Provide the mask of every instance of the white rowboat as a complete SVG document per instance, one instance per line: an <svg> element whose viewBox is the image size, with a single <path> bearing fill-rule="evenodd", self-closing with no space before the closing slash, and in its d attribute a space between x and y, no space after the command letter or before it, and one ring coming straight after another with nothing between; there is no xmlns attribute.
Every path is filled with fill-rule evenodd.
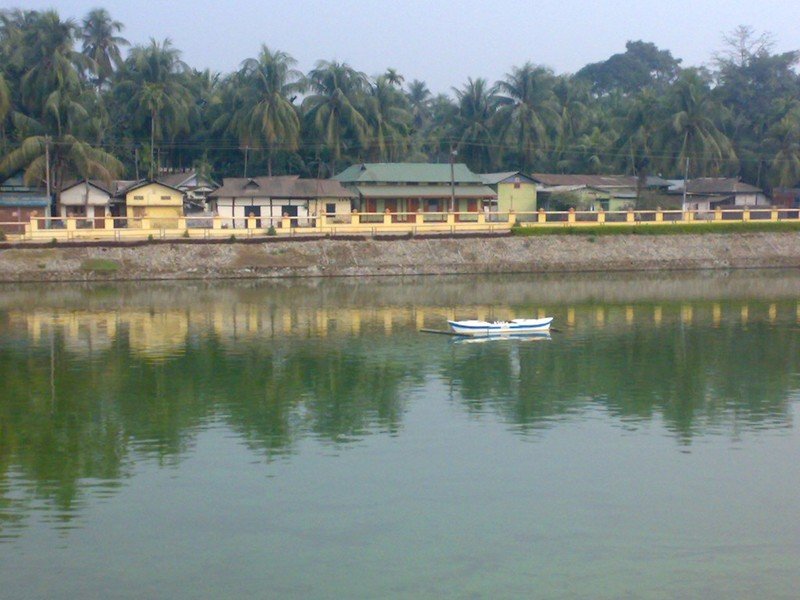
<svg viewBox="0 0 800 600"><path fill-rule="evenodd" d="M448 323L455 334L469 336L523 335L548 331L550 327L553 317L547 317L538 319L514 319L510 321L500 321L490 322L477 320L449 321Z"/></svg>

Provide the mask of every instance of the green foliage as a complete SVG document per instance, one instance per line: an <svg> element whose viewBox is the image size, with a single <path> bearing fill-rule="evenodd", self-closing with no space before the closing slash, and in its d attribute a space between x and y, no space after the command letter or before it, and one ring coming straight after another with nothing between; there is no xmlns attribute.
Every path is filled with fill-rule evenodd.
<svg viewBox="0 0 800 600"><path fill-rule="evenodd" d="M587 225L569 227L537 226L524 227L517 229L512 229L512 234L522 236L561 235L594 236L623 235L672 235L695 234L719 234L773 232L800 232L800 223L794 222L755 222L751 221L747 223L737 222L709 223L675 223L653 224L646 223L630 225L624 224Z"/></svg>
<svg viewBox="0 0 800 600"><path fill-rule="evenodd" d="M649 174L681 179L689 162L689 177L738 176L748 183L789 187L800 186L800 52L773 53L769 36L743 26L725 37L713 69L685 67L669 51L643 41L628 41L623 52L582 68L574 75L556 75L550 68L528 62L511 68L499 82L472 76L448 94L433 95L424 81L410 80L392 68L372 78L343 62L319 61L306 75L295 69L295 61L288 53L265 46L229 75L189 68L168 39L134 47L124 56L123 25L103 9L93 9L82 20L62 19L56 11L13 10L0 13L0 176L23 168L29 184L46 179L45 153L49 149L52 186L58 191L67 180L134 178L195 164L208 176L280 174L326 177L348 164L365 161L448 162L454 149L458 160L477 172L508 171L637 175L643 184Z"/></svg>
<svg viewBox="0 0 800 600"><path fill-rule="evenodd" d="M190 235L188 229L186 231L185 229L182 235L183 238L190 238Z"/></svg>
<svg viewBox="0 0 800 600"><path fill-rule="evenodd" d="M147 239L149 241L153 241L154 239L154 238L153 234L148 234Z"/></svg>
<svg viewBox="0 0 800 600"><path fill-rule="evenodd" d="M111 273L118 271L120 267L119 263L113 260L105 259L86 259L81 264L81 270L86 271Z"/></svg>
<svg viewBox="0 0 800 600"><path fill-rule="evenodd" d="M0 231L0 242L6 241L7 238L5 232L1 230Z"/></svg>
<svg viewBox="0 0 800 600"><path fill-rule="evenodd" d="M266 235L271 236L276 236L277 234L277 232L274 226L273 225L269 225L271 226L267 229Z"/></svg>

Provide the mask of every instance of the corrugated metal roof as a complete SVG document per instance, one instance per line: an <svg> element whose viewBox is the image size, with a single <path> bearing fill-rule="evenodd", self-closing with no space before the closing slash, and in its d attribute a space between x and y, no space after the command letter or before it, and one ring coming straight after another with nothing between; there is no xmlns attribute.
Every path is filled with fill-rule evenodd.
<svg viewBox="0 0 800 600"><path fill-rule="evenodd" d="M449 198L451 194L451 189L449 185L421 185L417 186L401 185L359 185L355 187L363 197L370 198ZM455 185L455 198L493 198L497 194L490 188L483 185Z"/></svg>
<svg viewBox="0 0 800 600"><path fill-rule="evenodd" d="M761 189L755 186L742 182L735 178L697 178L686 181L686 189L688 194L715 194L748 193L762 193ZM680 190L682 193L682 186Z"/></svg>
<svg viewBox="0 0 800 600"><path fill-rule="evenodd" d="M287 198L310 199L321 197L326 198L355 198L355 193L343 187L339 181L318 179L300 179L295 175L289 176L260 177L250 178L224 178L222 187L209 194L209 198Z"/></svg>
<svg viewBox="0 0 800 600"><path fill-rule="evenodd" d="M600 188L607 187L636 187L637 183L637 177L621 175L598 175L564 174L535 173L531 175L534 180L547 186L583 186Z"/></svg>
<svg viewBox="0 0 800 600"><path fill-rule="evenodd" d="M535 183L530 177L518 171L514 171L510 172L504 172L480 174L480 177L483 183L487 185L496 185L507 180L518 177L525 182L531 183Z"/></svg>
<svg viewBox="0 0 800 600"><path fill-rule="evenodd" d="M422 163L363 163L350 166L332 178L345 183L449 183L451 179L451 167L449 163L436 164ZM453 164L453 178L456 183L482 183L480 176L474 173L463 163Z"/></svg>
<svg viewBox="0 0 800 600"><path fill-rule="evenodd" d="M0 206L11 207L45 207L49 206L50 202L49 198L45 195L21 194L16 194L2 193L0 196Z"/></svg>

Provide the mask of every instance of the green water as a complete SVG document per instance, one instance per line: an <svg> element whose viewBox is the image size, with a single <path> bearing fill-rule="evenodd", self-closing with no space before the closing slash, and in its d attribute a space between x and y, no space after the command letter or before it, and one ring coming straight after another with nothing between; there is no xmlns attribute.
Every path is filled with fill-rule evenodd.
<svg viewBox="0 0 800 600"><path fill-rule="evenodd" d="M796 598L800 576L800 272L771 271L706 274L601 275L293 281L259 283L9 286L0 288L0 598L22 598ZM555 315L552 339L465 343L417 331L419 327L443 328L447 316L496 318Z"/></svg>

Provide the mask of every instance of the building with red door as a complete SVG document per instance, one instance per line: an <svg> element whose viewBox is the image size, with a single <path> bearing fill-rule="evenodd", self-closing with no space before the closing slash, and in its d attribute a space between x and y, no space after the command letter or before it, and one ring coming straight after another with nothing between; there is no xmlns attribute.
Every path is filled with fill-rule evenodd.
<svg viewBox="0 0 800 600"><path fill-rule="evenodd" d="M412 220L411 213L423 212L432 213L445 213L452 209L458 213L477 213L484 210L484 203L489 204L496 202L496 192L484 184L479 175L472 172L465 164L389 163L363 163L350 166L332 178L356 193L357 197L354 201L354 210L366 213L392 213L395 221Z"/></svg>

